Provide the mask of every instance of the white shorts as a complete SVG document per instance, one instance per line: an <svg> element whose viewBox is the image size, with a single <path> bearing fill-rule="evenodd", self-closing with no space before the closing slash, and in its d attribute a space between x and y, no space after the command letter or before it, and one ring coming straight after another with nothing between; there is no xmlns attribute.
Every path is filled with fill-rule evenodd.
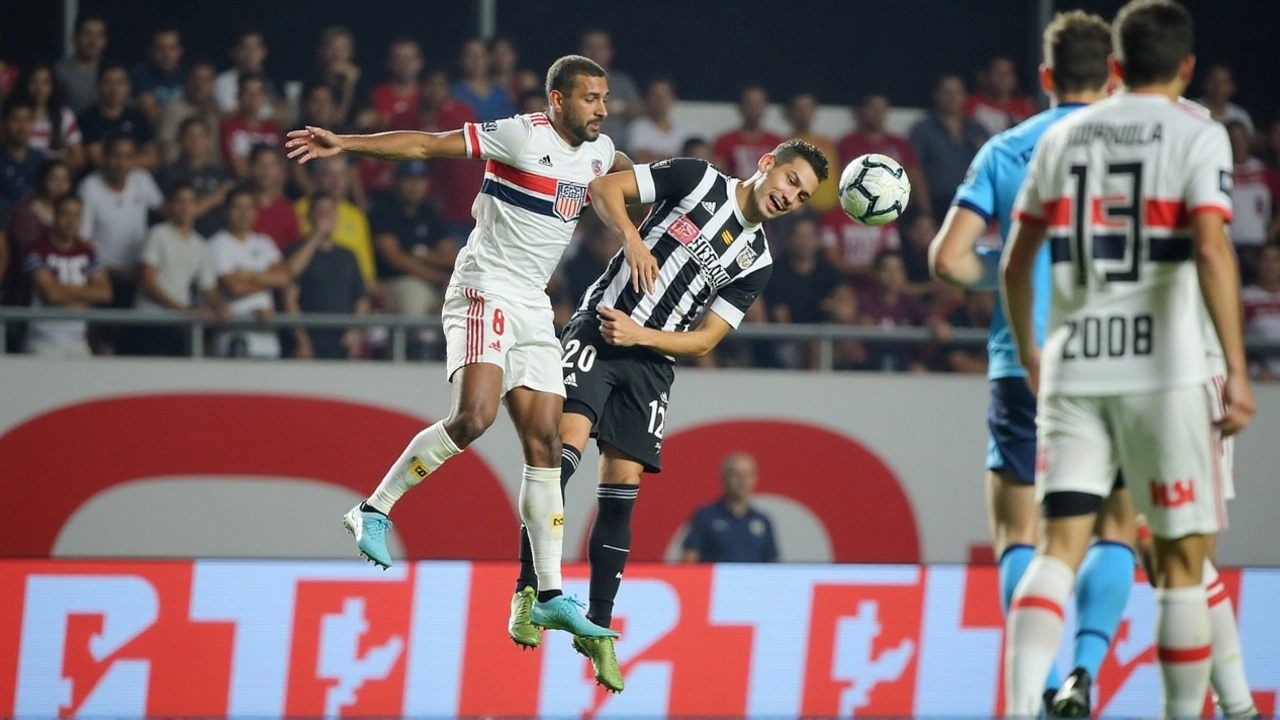
<svg viewBox="0 0 1280 720"><path fill-rule="evenodd" d="M1085 397L1048 396L1040 398L1037 422L1039 455L1036 476L1037 500L1042 500L1047 493L1070 491L1105 497L1110 493L1118 470L1122 471L1137 512L1145 516L1153 534L1164 539L1221 532L1227 524L1220 444L1211 424L1212 408L1218 401L1206 386L1201 385L1125 396Z"/></svg>
<svg viewBox="0 0 1280 720"><path fill-rule="evenodd" d="M1234 480L1234 437L1223 438L1215 432L1215 437L1218 443L1218 456L1221 476L1223 481L1223 495L1226 500L1234 499L1235 495ZM1206 387L1213 399L1212 418L1216 421L1225 416L1225 373L1214 376Z"/></svg>
<svg viewBox="0 0 1280 720"><path fill-rule="evenodd" d="M492 293L468 287L450 286L446 292L442 310L443 329L446 341L446 377L451 381L458 370L467 365L480 362L494 364L503 370L502 393L504 397L512 388L521 387L564 396L561 347L555 333L553 311L548 301L547 307L536 307L508 301Z"/></svg>

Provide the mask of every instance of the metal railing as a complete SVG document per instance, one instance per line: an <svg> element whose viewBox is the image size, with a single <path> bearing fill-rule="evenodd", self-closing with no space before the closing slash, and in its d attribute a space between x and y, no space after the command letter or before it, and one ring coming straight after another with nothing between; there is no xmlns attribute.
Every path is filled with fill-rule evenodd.
<svg viewBox="0 0 1280 720"><path fill-rule="evenodd" d="M212 327L221 330L271 330L280 328L339 329L384 329L389 333L391 362L407 361L410 334L422 330L441 330L441 318L413 318L390 314L356 315L315 313L294 315L276 315L270 324L265 325L254 318L235 318L228 322L207 322L197 315L117 309L66 310L57 308L0 307L0 353L6 352L7 325L14 322L83 320L95 325L169 327L185 328L189 337L189 357L196 359L205 357L205 330ZM921 345L935 343L968 348L984 347L987 341L987 329L955 328L944 344L929 329L920 327L885 327L830 324L799 324L789 325L744 323L730 337L752 341L797 342L818 341L820 371L833 370L835 343L841 341L870 342ZM1249 351L1280 352L1280 339L1251 339L1246 342Z"/></svg>

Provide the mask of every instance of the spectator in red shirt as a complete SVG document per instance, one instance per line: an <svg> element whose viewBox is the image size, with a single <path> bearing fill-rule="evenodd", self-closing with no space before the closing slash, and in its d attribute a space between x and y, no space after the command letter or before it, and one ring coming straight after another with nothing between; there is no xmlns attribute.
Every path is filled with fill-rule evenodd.
<svg viewBox="0 0 1280 720"><path fill-rule="evenodd" d="M358 124L364 130L382 131L395 130L412 130L418 128L422 93L421 74L424 63L419 45L414 39L405 37L393 40L389 48L388 65L389 79L373 88L370 97L371 106L360 113ZM369 157L360 157L357 166L363 188L368 195L376 197L390 194L395 189L396 163Z"/></svg>
<svg viewBox="0 0 1280 720"><path fill-rule="evenodd" d="M76 195L65 195L56 202L54 222L49 231L29 252L25 260L25 269L33 288L32 305L83 309L91 306L110 303L112 299L112 285L105 270L98 262L93 246L79 236L83 203ZM88 324L82 320L49 320L30 323L28 333L27 352L37 354L87 356L91 354L86 333Z"/></svg>
<svg viewBox="0 0 1280 720"><path fill-rule="evenodd" d="M768 94L762 86L750 85L743 89L739 104L739 111L743 122L740 128L721 135L714 143L713 152L720 159L720 163L730 174L747 179L756 173L758 161L762 155L773 151L776 146L782 142L782 138L761 128L761 123L768 108Z"/></svg>
<svg viewBox="0 0 1280 720"><path fill-rule="evenodd" d="M266 82L262 75L245 74L239 77L238 106L237 113L226 117L220 128L221 146L224 162L234 177L242 179L248 177L250 152L255 146L262 145L276 147L281 146L283 135L274 122L262 118L261 110L267 101Z"/></svg>
<svg viewBox="0 0 1280 720"><path fill-rule="evenodd" d="M997 56L990 59L979 75L980 92L966 98L965 115L979 123L990 136L1001 132L1038 113L1038 108L1032 99L1018 92L1018 83L1014 62L1009 58Z"/></svg>
<svg viewBox="0 0 1280 720"><path fill-rule="evenodd" d="M58 160L44 162L37 176L34 191L26 195L14 205L9 217L7 232L7 238L0 236L0 243L5 245L0 251L0 258L6 255L13 259L6 272L0 269L0 280L4 281L5 289L4 296L5 304L22 306L29 304L29 290L21 263L33 246L42 238L54 222L54 207L57 199L69 193L73 187L71 174L65 162Z"/></svg>
<svg viewBox="0 0 1280 720"><path fill-rule="evenodd" d="M843 276L846 281L860 288L872 278L875 259L883 252L901 248L900 236L895 223L877 227L856 224L838 205L821 215L819 222L821 231L821 243L824 256Z"/></svg>
<svg viewBox="0 0 1280 720"><path fill-rule="evenodd" d="M439 206L441 215L447 225L450 237L460 244L465 243L474 225L474 219L471 214L472 202L482 183L484 175L484 164L461 158L442 158L431 159L432 170L431 197ZM423 90L422 129L431 132L443 132L459 129L467 122L477 122L477 116L466 103L450 96L448 78L444 71L436 70L428 73Z"/></svg>
<svg viewBox="0 0 1280 720"><path fill-rule="evenodd" d="M283 193L285 178L283 161L277 148L261 144L251 151L248 161L251 187L257 202L256 218L252 226L253 232L269 236L282 251L301 236L295 210Z"/></svg>
<svg viewBox="0 0 1280 720"><path fill-rule="evenodd" d="M868 154L883 154L896 160L905 168L912 186L912 204L923 211L931 212L929 190L926 179L921 171L912 145L905 137L890 133L886 129L886 121L890 108L889 100L885 95L873 94L866 96L853 111L858 128L840 140L839 149L842 166L858 157Z"/></svg>

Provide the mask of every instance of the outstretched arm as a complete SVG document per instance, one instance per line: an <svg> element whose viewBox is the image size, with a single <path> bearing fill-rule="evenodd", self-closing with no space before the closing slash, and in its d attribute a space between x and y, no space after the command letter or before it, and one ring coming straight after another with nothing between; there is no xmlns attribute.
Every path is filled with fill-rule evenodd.
<svg viewBox="0 0 1280 720"><path fill-rule="evenodd" d="M437 133L418 131L395 131L363 135L339 135L319 127L308 126L303 129L289 131L286 146L289 158L296 158L301 165L309 161L331 157L341 153L352 153L386 160L403 161L427 159L434 157L468 157L468 151L462 130Z"/></svg>

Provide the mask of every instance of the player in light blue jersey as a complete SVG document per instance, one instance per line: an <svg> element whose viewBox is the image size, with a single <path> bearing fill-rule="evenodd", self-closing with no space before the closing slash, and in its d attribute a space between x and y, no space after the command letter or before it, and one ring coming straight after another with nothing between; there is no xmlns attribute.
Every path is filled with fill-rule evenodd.
<svg viewBox="0 0 1280 720"><path fill-rule="evenodd" d="M937 279L967 289L997 289L999 282L1000 250L975 246L991 220L997 220L1003 244L1012 224L1011 213L1037 142L1047 128L1076 109L1107 96L1110 75L1107 59L1112 47L1109 25L1098 16L1075 11L1058 14L1045 31L1041 84L1053 101L1053 107L990 139L976 155L930 250L930 268ZM988 344L990 397L988 413L987 494L994 549L999 560L1001 600L1006 616L1016 587L1035 554L1039 538L1040 509L1034 487L1036 459L1036 399L1027 385L1003 311L992 317ZM1046 703L1055 716L1080 717L1089 715L1091 683L1106 655L1128 600L1134 572L1132 505L1126 491L1114 492L1099 516L1098 540L1090 549L1078 575L1076 597L1079 630L1075 640L1074 669L1063 685L1054 671L1046 684ZM1049 251L1047 244L1034 265L1036 341L1043 343L1052 292Z"/></svg>

